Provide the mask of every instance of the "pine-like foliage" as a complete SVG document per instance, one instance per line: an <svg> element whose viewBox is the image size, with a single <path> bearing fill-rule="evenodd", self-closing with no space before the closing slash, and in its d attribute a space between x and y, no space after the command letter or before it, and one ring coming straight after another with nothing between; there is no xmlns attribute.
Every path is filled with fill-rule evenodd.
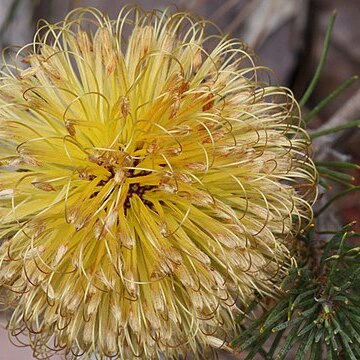
<svg viewBox="0 0 360 360"><path fill-rule="evenodd" d="M356 360L360 358L360 260L360 248L354 245L351 240L356 234L351 232L351 224L346 226L333 236L320 250L322 254L318 262L314 259L313 254L308 253L308 258L303 265L293 270L285 280L284 287L290 288L285 297L273 307L269 309L259 318L253 321L248 319L253 309L249 307L245 315L240 320L246 328L232 343L240 351L250 349L246 359L251 359L256 354L260 354L266 359L279 359L292 358L296 360L309 359L336 359L340 358ZM310 231L301 239L310 244L314 236L314 231Z"/></svg>

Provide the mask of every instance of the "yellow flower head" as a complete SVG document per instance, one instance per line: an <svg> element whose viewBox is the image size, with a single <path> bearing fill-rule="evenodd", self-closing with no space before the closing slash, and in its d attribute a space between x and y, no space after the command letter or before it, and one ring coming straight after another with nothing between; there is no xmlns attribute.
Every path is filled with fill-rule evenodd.
<svg viewBox="0 0 360 360"><path fill-rule="evenodd" d="M8 327L13 335L26 333L35 355L40 357L64 349L70 358L78 356L85 359L94 354L99 358L114 357L123 359L173 357L191 352L198 358L209 347L218 347L230 340L235 328L234 315L255 296L274 294L291 263L290 248L295 236L311 219L311 203L315 196L316 171L309 157L309 137L301 127L298 105L288 89L260 82L257 68L241 42L221 35L209 35L211 24L183 13L148 11L126 7L114 22L96 9L77 9L59 24L40 26L33 43L16 52L14 65L5 64L0 84L0 259L1 302L12 309Z"/></svg>

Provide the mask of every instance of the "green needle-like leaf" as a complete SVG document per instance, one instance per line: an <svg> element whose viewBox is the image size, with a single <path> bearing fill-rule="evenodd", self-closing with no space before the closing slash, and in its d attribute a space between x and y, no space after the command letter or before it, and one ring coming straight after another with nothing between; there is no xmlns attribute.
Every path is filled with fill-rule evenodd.
<svg viewBox="0 0 360 360"><path fill-rule="evenodd" d="M324 168L320 168L319 171L320 174L324 176L329 176L329 178L331 178L341 180L346 182L350 182L354 181L354 177L348 174Z"/></svg>
<svg viewBox="0 0 360 360"><path fill-rule="evenodd" d="M360 120L354 120L356 121L351 121L345 124L327 129L326 129L319 131L312 132L310 135L311 139L315 139L315 138L327 135L338 132L344 130L356 127L360 127Z"/></svg>
<svg viewBox="0 0 360 360"><path fill-rule="evenodd" d="M269 359L272 359L275 352L282 338L285 331L285 329L282 330L278 332L277 333L270 349L267 355L268 360Z"/></svg>
<svg viewBox="0 0 360 360"><path fill-rule="evenodd" d="M325 38L324 43L323 49L320 58L319 63L315 72L314 76L311 81L310 84L304 94L299 103L301 107L302 108L303 108L313 92L318 82L324 66L326 61L327 56L333 28L336 17L336 12L334 11L330 19Z"/></svg>
<svg viewBox="0 0 360 360"><path fill-rule="evenodd" d="M342 168L347 169L345 168L354 169L360 169L360 165L354 163L346 162L327 161L323 161L325 162L315 162L315 164L318 168L321 167L327 167Z"/></svg>
<svg viewBox="0 0 360 360"><path fill-rule="evenodd" d="M315 336L315 340L312 344L312 346L310 356L310 360L320 360L322 358L321 355L321 350L322 344L318 341L316 341L316 337L318 334Z"/></svg>
<svg viewBox="0 0 360 360"><path fill-rule="evenodd" d="M332 92L316 106L307 114L306 114L304 118L305 123L307 123L317 114L324 108L334 99L340 94L344 91L358 79L358 76L355 75L345 81L338 87Z"/></svg>
<svg viewBox="0 0 360 360"><path fill-rule="evenodd" d="M298 334L299 337L303 336L305 334L311 330L316 326L316 324L313 320L311 323L303 327Z"/></svg>
<svg viewBox="0 0 360 360"><path fill-rule="evenodd" d="M298 330L301 324L296 324L287 335L286 339L283 345L276 358L278 360L280 360L284 359L286 355L292 347L293 347L297 340L297 336Z"/></svg>
<svg viewBox="0 0 360 360"><path fill-rule="evenodd" d="M307 338L303 338L295 357L295 360L301 360L306 358L306 355L312 346L313 343L315 338L316 331L317 330L313 329Z"/></svg>
<svg viewBox="0 0 360 360"><path fill-rule="evenodd" d="M292 305L292 309L296 308L299 304L301 304L303 300L308 298L309 297L313 298L314 294L314 289L310 289L310 290L305 291L301 294L297 296L297 297L294 301Z"/></svg>

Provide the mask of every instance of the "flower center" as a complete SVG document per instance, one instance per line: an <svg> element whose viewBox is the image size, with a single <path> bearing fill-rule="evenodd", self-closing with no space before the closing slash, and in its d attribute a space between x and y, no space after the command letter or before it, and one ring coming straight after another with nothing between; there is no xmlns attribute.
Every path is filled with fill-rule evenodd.
<svg viewBox="0 0 360 360"><path fill-rule="evenodd" d="M130 200L131 198L134 194L138 196L146 206L151 207L152 207L152 203L149 201L143 198L144 195L146 191L149 191L156 187L152 185L142 185L138 182L130 184L125 201L123 207L124 207L125 215L130 206ZM132 169L127 172L127 176L128 178L135 177L140 177L145 176L151 173L150 171L141 171L135 175L134 174L134 170Z"/></svg>
<svg viewBox="0 0 360 360"><path fill-rule="evenodd" d="M146 184L139 179L152 173L151 171L143 170L136 170L136 167L139 165L140 161L132 157L127 153L120 150L115 151L103 150L105 151L93 153L88 156L91 164L85 171L80 171L79 174L80 178L86 179L92 181L98 179L96 190L90 196L91 199L96 198L100 192L102 187L106 186L111 180L113 184L113 190L109 193L108 197L112 195L116 189L120 191L126 191L126 195L124 197L123 206L125 214L131 205L131 198L135 195L137 195L145 205L151 208L152 207L152 203L144 198L145 193L155 188L155 186ZM139 178L138 182L129 181L130 178ZM121 186L128 181L130 182L128 186Z"/></svg>

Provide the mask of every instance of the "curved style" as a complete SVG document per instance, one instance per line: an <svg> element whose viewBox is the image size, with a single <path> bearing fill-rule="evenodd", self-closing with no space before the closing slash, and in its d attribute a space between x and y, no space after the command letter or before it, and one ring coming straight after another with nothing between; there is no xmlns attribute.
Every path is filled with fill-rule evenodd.
<svg viewBox="0 0 360 360"><path fill-rule="evenodd" d="M271 296L279 292L279 284L292 263L291 250L296 234L312 220L311 204L316 196L316 172L310 157L310 139L302 127L298 104L289 90L263 81L266 70L256 66L243 43L220 34L212 24L184 13L173 13L169 10L146 12L138 8L124 7L115 21L95 9L76 9L59 24L41 23L33 42L16 53L14 62L5 64L0 82L0 239L0 269L1 301L13 311L8 327L13 335L26 333L37 357L65 349L69 357L161 358L193 353L200 359L206 350L226 345L236 328L234 317L255 296Z"/></svg>

